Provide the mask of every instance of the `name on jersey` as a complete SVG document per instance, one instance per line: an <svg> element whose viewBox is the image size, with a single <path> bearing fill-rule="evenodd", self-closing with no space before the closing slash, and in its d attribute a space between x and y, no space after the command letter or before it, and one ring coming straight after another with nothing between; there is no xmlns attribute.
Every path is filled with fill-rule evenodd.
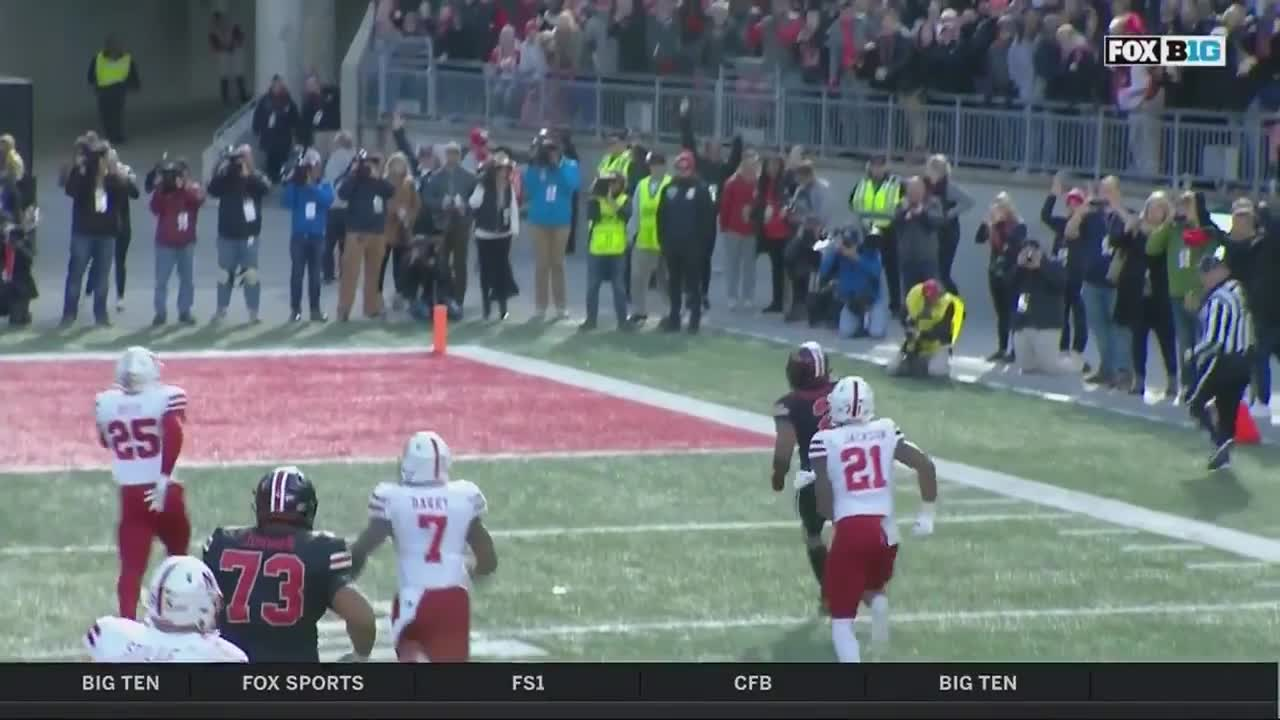
<svg viewBox="0 0 1280 720"><path fill-rule="evenodd" d="M448 511L448 502L445 496L412 496L412 506L414 510L421 510L444 511Z"/></svg>
<svg viewBox="0 0 1280 720"><path fill-rule="evenodd" d="M360 692L365 690L365 678L359 674L245 674L241 679L241 690L251 692Z"/></svg>

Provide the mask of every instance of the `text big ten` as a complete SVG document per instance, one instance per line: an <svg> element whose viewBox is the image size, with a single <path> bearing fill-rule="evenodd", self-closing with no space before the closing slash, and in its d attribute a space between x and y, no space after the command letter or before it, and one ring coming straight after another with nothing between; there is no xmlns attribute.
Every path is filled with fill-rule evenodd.
<svg viewBox="0 0 1280 720"><path fill-rule="evenodd" d="M160 688L160 678L156 676L143 674L135 675L105 675L87 674L82 676L82 690L89 692L114 692L118 690L128 692L158 692Z"/></svg>
<svg viewBox="0 0 1280 720"><path fill-rule="evenodd" d="M365 680L361 675L355 674L348 675L322 674L313 675L303 674L247 674L241 677L242 690L249 692L359 692L365 690Z"/></svg>
<svg viewBox="0 0 1280 720"><path fill-rule="evenodd" d="M1017 692L1017 677L1013 675L995 675L977 674L975 675L940 675L938 689L943 692L965 692L969 691L990 692Z"/></svg>
<svg viewBox="0 0 1280 720"><path fill-rule="evenodd" d="M1190 67L1226 67L1226 51L1225 38L1220 36L1157 36L1109 35L1104 38L1104 65L1122 67L1135 66Z"/></svg>

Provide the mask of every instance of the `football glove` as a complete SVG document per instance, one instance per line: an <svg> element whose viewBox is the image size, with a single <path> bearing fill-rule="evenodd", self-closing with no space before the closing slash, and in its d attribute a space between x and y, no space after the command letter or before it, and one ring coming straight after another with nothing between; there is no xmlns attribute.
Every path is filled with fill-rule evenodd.
<svg viewBox="0 0 1280 720"><path fill-rule="evenodd" d="M921 509L913 526L913 534L917 536L927 536L932 534L934 528L935 512L935 504L931 502L927 502L922 505Z"/></svg>
<svg viewBox="0 0 1280 720"><path fill-rule="evenodd" d="M816 480L816 474L812 471L798 470L793 478L793 486L796 491L813 484Z"/></svg>
<svg viewBox="0 0 1280 720"><path fill-rule="evenodd" d="M362 656L354 652L351 652L344 655L338 659L338 663L362 663L367 662L369 658L366 656Z"/></svg>
<svg viewBox="0 0 1280 720"><path fill-rule="evenodd" d="M148 505L150 510L154 512L159 512L163 511L165 504L165 497L167 488L171 481L168 476L161 476L160 480L151 488L146 491L144 495L144 500Z"/></svg>

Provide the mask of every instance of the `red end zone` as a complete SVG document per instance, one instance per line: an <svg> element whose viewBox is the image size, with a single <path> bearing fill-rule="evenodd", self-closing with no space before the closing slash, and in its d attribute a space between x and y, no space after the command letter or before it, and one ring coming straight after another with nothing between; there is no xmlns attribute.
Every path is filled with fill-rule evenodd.
<svg viewBox="0 0 1280 720"><path fill-rule="evenodd" d="M409 433L429 428L440 432L458 454L709 449L761 447L761 436L701 419L457 357L432 358L419 354L352 354L348 355L236 356L165 359L164 381L183 387L189 396L187 441L182 460L206 463L354 457L395 458ZM104 467L109 460L93 431L93 398L112 381L113 363L104 359L6 362L0 381L0 426L6 429L8 441L0 445L0 467Z"/></svg>

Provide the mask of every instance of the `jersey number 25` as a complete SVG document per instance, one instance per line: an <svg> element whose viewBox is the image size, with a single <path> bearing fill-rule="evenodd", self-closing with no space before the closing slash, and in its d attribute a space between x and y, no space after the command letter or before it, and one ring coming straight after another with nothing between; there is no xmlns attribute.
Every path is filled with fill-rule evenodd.
<svg viewBox="0 0 1280 720"><path fill-rule="evenodd" d="M886 484L881 461L881 447L877 445L866 447L859 445L849 445L842 450L840 455L847 492L854 493L883 488Z"/></svg>
<svg viewBox="0 0 1280 720"><path fill-rule="evenodd" d="M113 452L120 461L138 460L152 459L160 453L160 439L157 429L158 422L152 418L138 418L127 423L122 420L115 420L109 423L106 428L107 439Z"/></svg>

